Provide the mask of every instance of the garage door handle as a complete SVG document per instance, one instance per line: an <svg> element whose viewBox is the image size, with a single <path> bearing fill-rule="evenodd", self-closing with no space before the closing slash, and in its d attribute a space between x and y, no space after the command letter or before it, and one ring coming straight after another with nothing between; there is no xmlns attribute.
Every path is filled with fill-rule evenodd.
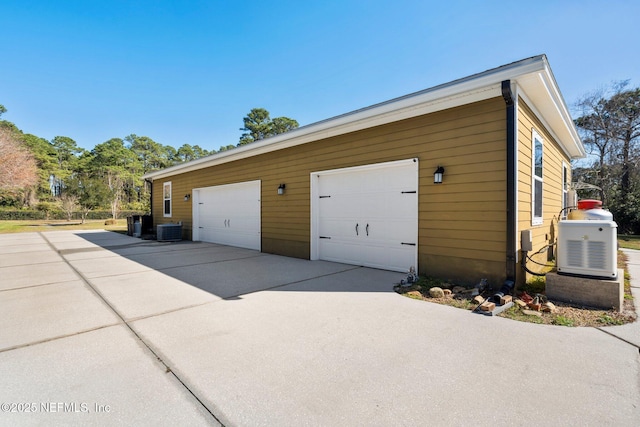
<svg viewBox="0 0 640 427"><path fill-rule="evenodd" d="M228 227L230 227L230 219L227 220Z"/></svg>
<svg viewBox="0 0 640 427"><path fill-rule="evenodd" d="M416 246L416 243L401 242L401 245L403 245Z"/></svg>
<svg viewBox="0 0 640 427"><path fill-rule="evenodd" d="M359 225L357 222L355 229L357 237L359 234L358 230L359 226Z"/></svg>
<svg viewBox="0 0 640 427"><path fill-rule="evenodd" d="M366 235L369 236L369 224L367 224L366 227Z"/></svg>

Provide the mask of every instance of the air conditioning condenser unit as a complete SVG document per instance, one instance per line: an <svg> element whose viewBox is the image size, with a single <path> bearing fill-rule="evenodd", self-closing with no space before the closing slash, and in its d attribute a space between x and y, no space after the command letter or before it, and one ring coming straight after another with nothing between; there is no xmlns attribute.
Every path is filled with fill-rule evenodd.
<svg viewBox="0 0 640 427"><path fill-rule="evenodd" d="M178 241L182 240L182 224L159 224L157 227L157 241Z"/></svg>

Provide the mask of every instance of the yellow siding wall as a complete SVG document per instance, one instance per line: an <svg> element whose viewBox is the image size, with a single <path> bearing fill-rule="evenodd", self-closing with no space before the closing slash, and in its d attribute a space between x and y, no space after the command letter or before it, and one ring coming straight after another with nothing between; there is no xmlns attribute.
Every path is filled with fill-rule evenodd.
<svg viewBox="0 0 640 427"><path fill-rule="evenodd" d="M506 163L505 146L506 134L505 105L501 97L484 101L273 152L170 177L156 180L153 186L153 214L155 224L183 221L186 238L190 238L192 221L191 203L182 199L195 188L260 179L262 183L262 251L303 258L310 257L310 176L311 172L419 157L419 273L471 283L485 277L501 283L505 273ZM162 218L162 182L172 181L173 201L173 218ZM439 164L445 168L443 184L433 185L433 172ZM276 195L279 183L286 183L286 194L281 196ZM553 155L548 149L544 156Z"/></svg>
<svg viewBox="0 0 640 427"><path fill-rule="evenodd" d="M518 251L520 247L520 230L532 230L534 252L555 241L557 234L557 227L558 217L562 208L563 190L563 160L569 171L568 181L570 182L570 159L547 130L522 98L520 98L518 112L518 140L519 144L518 159ZM532 128L543 138L543 223L539 225L532 225ZM534 257L536 261L544 263L554 255L551 249L547 252ZM534 272L545 268L528 262L527 267ZM531 276L518 269L520 274L518 280L522 282Z"/></svg>

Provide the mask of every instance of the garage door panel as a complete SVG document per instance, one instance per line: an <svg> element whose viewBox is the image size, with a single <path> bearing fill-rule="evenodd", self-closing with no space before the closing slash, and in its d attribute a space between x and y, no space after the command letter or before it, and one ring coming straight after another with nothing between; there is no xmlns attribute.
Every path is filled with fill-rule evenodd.
<svg viewBox="0 0 640 427"><path fill-rule="evenodd" d="M326 238L318 240L318 258L333 261L404 271L417 262L417 231L418 227L417 202L418 167L415 161L405 161L360 168L352 168L311 174L316 180L318 198L315 221L318 233L317 238L321 236Z"/></svg>
<svg viewBox="0 0 640 427"><path fill-rule="evenodd" d="M197 224L197 240L259 250L261 249L260 186L260 181L251 181L243 183L224 185L197 189L197 209L194 209L194 224Z"/></svg>
<svg viewBox="0 0 640 427"><path fill-rule="evenodd" d="M320 224L319 233L320 236L339 236L343 238L356 237L356 223L354 222L347 221L343 218L331 218L324 221Z"/></svg>
<svg viewBox="0 0 640 427"><path fill-rule="evenodd" d="M326 255L321 259L328 261L360 265L363 260L362 253L359 251L360 245L356 243L337 239L333 240L325 239L321 239L320 245L322 252Z"/></svg>
<svg viewBox="0 0 640 427"><path fill-rule="evenodd" d="M399 244L403 242L415 243L415 238L414 223L401 220L373 220L367 222L363 229L365 235L372 244L375 241L381 241L388 242L388 246L392 246L396 243ZM368 235L366 225L368 225Z"/></svg>

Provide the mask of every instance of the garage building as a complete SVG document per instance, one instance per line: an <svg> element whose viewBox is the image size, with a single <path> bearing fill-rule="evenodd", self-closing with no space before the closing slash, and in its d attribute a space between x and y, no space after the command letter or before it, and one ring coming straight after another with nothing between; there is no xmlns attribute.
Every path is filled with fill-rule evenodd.
<svg viewBox="0 0 640 427"><path fill-rule="evenodd" d="M145 175L152 184L152 213L154 225L181 222L183 238L242 247L269 253L315 260L326 260L405 272L413 265L423 274L472 284L485 277L496 284L508 280L525 280L520 264L520 230L532 230L533 248L541 248L552 240L561 209L567 205L571 173L570 160L583 157L586 153L544 54L500 67L293 130L280 135Z"/></svg>

